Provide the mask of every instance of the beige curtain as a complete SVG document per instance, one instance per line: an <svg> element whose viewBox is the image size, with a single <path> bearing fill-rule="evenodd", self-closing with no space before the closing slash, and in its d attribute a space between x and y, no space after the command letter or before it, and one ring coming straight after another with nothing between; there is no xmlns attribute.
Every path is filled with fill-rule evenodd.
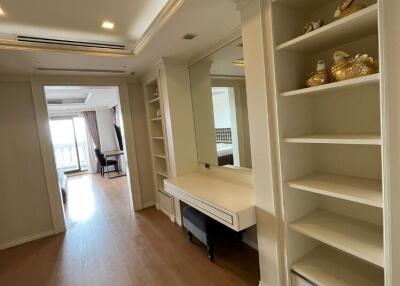
<svg viewBox="0 0 400 286"><path fill-rule="evenodd" d="M82 113L86 121L87 126L90 133L94 148L99 148L100 150L100 140L99 135L97 122L96 113L95 111L86 111Z"/></svg>

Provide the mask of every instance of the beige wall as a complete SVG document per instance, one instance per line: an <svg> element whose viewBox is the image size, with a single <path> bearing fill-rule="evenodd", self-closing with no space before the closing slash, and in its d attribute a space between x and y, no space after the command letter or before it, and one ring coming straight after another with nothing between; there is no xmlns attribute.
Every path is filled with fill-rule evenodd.
<svg viewBox="0 0 400 286"><path fill-rule="evenodd" d="M29 237L38 236L53 229L47 192L46 184L35 116L30 81L5 81L0 79L0 104L1 108L0 117L0 156L1 160L0 169L0 248Z"/></svg>
<svg viewBox="0 0 400 286"><path fill-rule="evenodd" d="M140 178L140 183L142 200L142 204L145 206L155 202L155 195L154 190L155 188L152 173L150 146L148 131L147 126L145 105L142 87L141 83L128 83L128 90L133 123L133 128L137 160L139 168L138 170Z"/></svg>
<svg viewBox="0 0 400 286"><path fill-rule="evenodd" d="M197 150L198 162L209 163L214 165L218 165L218 160L217 155L216 144L215 127L213 109L210 68L211 70L211 62L205 61L207 62L198 63L189 67L190 76L191 92L193 108L194 119Z"/></svg>

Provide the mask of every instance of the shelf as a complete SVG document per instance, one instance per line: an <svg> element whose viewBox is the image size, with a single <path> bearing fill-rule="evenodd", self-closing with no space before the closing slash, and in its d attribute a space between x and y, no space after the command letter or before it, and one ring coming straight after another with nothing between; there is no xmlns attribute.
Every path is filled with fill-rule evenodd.
<svg viewBox="0 0 400 286"><path fill-rule="evenodd" d="M158 118L153 118L148 121L152 122L157 121L161 121L162 119L162 117L156 117Z"/></svg>
<svg viewBox="0 0 400 286"><path fill-rule="evenodd" d="M358 260L334 250L334 249L324 246L319 246L291 266L292 270L317 285L322 286L353 286L357 285L368 286L384 286L384 272L383 270Z"/></svg>
<svg viewBox="0 0 400 286"><path fill-rule="evenodd" d="M370 35L377 34L378 4L374 4L351 15L335 21L324 26L316 30L293 39L277 46L276 51L304 52L315 52L339 46L345 43L351 42L357 39L361 39Z"/></svg>
<svg viewBox="0 0 400 286"><path fill-rule="evenodd" d="M313 135L303 136L298 137L288 138L284 138L282 142L293 143L300 143L323 144L342 144L365 145L381 145L381 137L377 134L317 134Z"/></svg>
<svg viewBox="0 0 400 286"><path fill-rule="evenodd" d="M166 138L162 137L152 137L153 140L163 140Z"/></svg>
<svg viewBox="0 0 400 286"><path fill-rule="evenodd" d="M289 182L288 183L289 187L301 190L324 195L368 205L381 208L383 207L382 184L380 180L361 178L342 175L323 173L314 173Z"/></svg>
<svg viewBox="0 0 400 286"><path fill-rule="evenodd" d="M376 265L382 267L384 266L383 237L383 231L381 226L369 223L356 219L337 214L319 209L289 225L290 229L317 240Z"/></svg>
<svg viewBox="0 0 400 286"><path fill-rule="evenodd" d="M330 83L314 87L298 89L298 90L289 91L279 94L284 97L290 96L307 95L316 95L325 94L329 92L340 92L357 87L379 85L380 77L380 73L371 75L365 76L353 79Z"/></svg>
<svg viewBox="0 0 400 286"><path fill-rule="evenodd" d="M151 100L150 99L147 103L149 104L154 103L159 101L159 97L158 97L156 98L155 98Z"/></svg>
<svg viewBox="0 0 400 286"><path fill-rule="evenodd" d="M166 156L161 154L154 154L154 157L165 159L166 159Z"/></svg>
<svg viewBox="0 0 400 286"><path fill-rule="evenodd" d="M157 174L166 178L168 178L168 176L166 172L162 171L158 171Z"/></svg>

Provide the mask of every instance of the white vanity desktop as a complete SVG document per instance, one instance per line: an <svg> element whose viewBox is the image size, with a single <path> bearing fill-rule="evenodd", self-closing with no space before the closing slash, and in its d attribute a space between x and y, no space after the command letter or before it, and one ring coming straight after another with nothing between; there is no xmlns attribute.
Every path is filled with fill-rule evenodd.
<svg viewBox="0 0 400 286"><path fill-rule="evenodd" d="M253 189L245 184L215 175L210 172L199 171L175 177L170 177L164 181L164 191L179 200L195 208L206 215L214 219L232 229L239 232L256 224L256 219L254 197Z"/></svg>

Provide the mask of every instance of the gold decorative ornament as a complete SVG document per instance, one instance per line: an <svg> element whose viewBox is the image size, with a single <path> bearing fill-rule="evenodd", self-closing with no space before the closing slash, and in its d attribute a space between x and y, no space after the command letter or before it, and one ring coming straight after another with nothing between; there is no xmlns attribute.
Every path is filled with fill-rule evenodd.
<svg viewBox="0 0 400 286"><path fill-rule="evenodd" d="M346 0L340 5L339 5L334 14L334 17L337 18L342 18L350 15L356 12L365 8L366 6L365 4L359 3L355 3L355 0Z"/></svg>
<svg viewBox="0 0 400 286"><path fill-rule="evenodd" d="M339 50L334 52L333 57L334 63L331 68L331 72L332 76L336 81L340 81L355 78L377 73L379 69L378 61L374 59L366 54L356 54L353 58L347 53L343 51Z"/></svg>
<svg viewBox="0 0 400 286"><path fill-rule="evenodd" d="M323 26L323 21L321 20L317 20L319 21L311 21L306 24L304 28L304 34L306 34L315 30Z"/></svg>
<svg viewBox="0 0 400 286"><path fill-rule="evenodd" d="M312 87L321 85L329 83L329 75L327 69L326 70L326 65L324 60L319 60L317 63L316 70L309 75L306 81L306 87Z"/></svg>

